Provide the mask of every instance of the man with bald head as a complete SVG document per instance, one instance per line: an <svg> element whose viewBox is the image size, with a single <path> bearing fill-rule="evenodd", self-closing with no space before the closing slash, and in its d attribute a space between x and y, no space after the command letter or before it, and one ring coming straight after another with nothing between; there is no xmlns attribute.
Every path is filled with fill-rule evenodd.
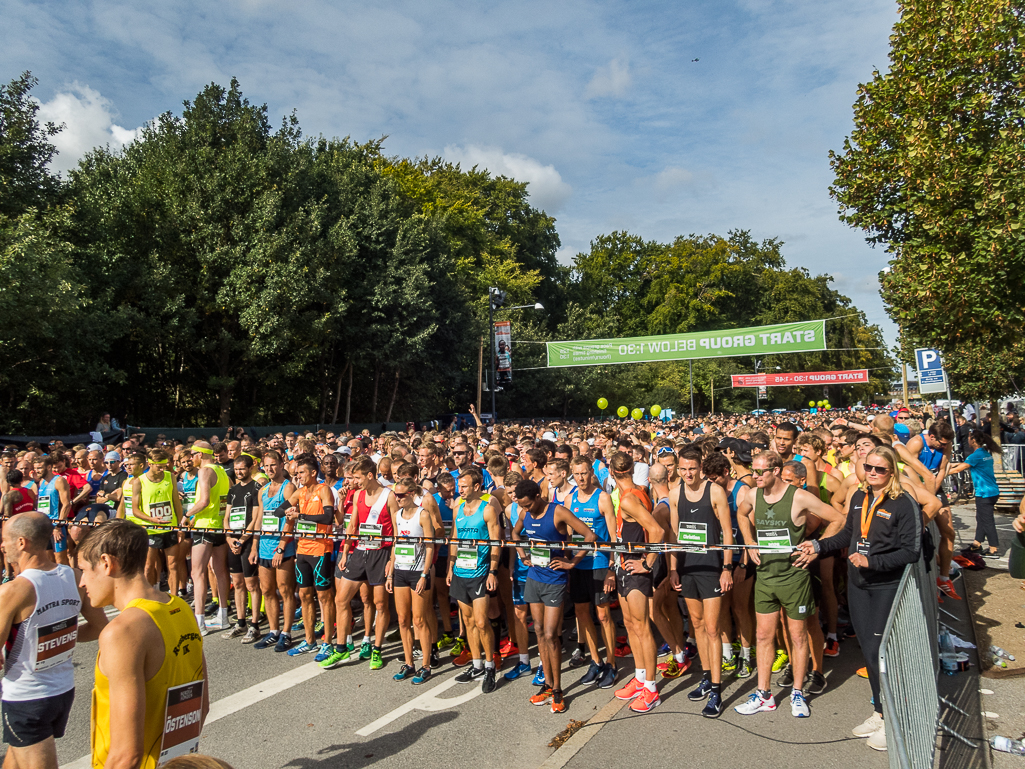
<svg viewBox="0 0 1025 769"><path fill-rule="evenodd" d="M211 444L205 441L195 441L191 450L193 462L199 469L196 481L196 500L185 513L183 520L192 530L192 576L194 587L194 613L201 632L204 636L215 630L227 629L229 625L228 615L229 583L226 535L219 533L207 533L203 530L224 528L224 502L230 488L231 483L225 471L217 462ZM205 606L208 584L207 570L208 564L212 565L217 585L218 615L216 622L206 625L205 620Z"/></svg>
<svg viewBox="0 0 1025 769"><path fill-rule="evenodd" d="M77 641L95 640L107 622L104 612L93 607L77 587L79 575L71 567L53 563L47 554L53 526L46 515L26 511L4 522L2 532L2 548L8 561L17 565L18 577L0 586L0 644L7 648L2 691L3 740L10 745L3 765L10 767L30 767L34 769L58 769L55 739L63 736L74 698L74 675L72 658ZM88 622L84 627L77 624L80 610Z"/></svg>

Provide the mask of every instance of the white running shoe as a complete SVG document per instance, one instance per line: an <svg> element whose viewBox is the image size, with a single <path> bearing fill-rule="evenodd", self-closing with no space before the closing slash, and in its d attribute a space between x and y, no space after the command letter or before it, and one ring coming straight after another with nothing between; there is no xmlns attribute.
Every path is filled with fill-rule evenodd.
<svg viewBox="0 0 1025 769"><path fill-rule="evenodd" d="M885 726L881 725L877 731L868 738L867 745L871 748L878 751L887 751L887 744L886 739Z"/></svg>
<svg viewBox="0 0 1025 769"><path fill-rule="evenodd" d="M852 734L857 737L862 738L870 737L883 727L883 720L881 714L873 711L872 715L861 724L852 729Z"/></svg>
<svg viewBox="0 0 1025 769"><path fill-rule="evenodd" d="M795 689L792 691L790 699L791 703L792 715L797 718L805 718L810 717L810 709L802 692Z"/></svg>
<svg viewBox="0 0 1025 769"><path fill-rule="evenodd" d="M771 694L765 699L755 690L744 703L735 707L736 712L743 715L752 715L759 712L770 712L775 710L777 706L774 698Z"/></svg>

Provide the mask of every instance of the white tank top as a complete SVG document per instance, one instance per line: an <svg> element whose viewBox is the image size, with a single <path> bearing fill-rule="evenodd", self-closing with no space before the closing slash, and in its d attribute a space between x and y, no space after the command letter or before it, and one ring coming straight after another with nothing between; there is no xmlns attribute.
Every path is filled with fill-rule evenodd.
<svg viewBox="0 0 1025 769"><path fill-rule="evenodd" d="M74 673L72 656L76 642L81 601L73 569L64 565L58 565L52 570L26 569L16 578L28 580L34 586L36 601L34 612L23 622L13 626L5 649L6 655L1 697L5 701L23 701L40 699L66 693L74 688Z"/></svg>
<svg viewBox="0 0 1025 769"><path fill-rule="evenodd" d="M422 543L396 543L394 547L395 557L395 568L404 571L424 571L424 558L425 548ZM424 531L420 520L423 507L417 507L412 519L405 519L401 509L396 517L397 535L401 536L424 537Z"/></svg>

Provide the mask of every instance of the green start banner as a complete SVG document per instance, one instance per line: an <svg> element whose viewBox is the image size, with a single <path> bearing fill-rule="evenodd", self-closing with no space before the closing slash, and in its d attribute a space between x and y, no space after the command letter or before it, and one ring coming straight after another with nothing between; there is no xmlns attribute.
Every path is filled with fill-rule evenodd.
<svg viewBox="0 0 1025 769"><path fill-rule="evenodd" d="M560 367L621 364L631 363L817 351L825 350L825 319L748 328L631 338L563 341L546 343L548 367Z"/></svg>

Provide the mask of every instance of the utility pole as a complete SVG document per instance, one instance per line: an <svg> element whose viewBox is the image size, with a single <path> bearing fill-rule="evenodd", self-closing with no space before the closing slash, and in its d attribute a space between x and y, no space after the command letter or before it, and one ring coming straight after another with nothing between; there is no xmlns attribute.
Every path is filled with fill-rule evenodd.
<svg viewBox="0 0 1025 769"><path fill-rule="evenodd" d="M482 366L484 337L482 336L480 340L478 370L478 391L477 395L476 408L478 415L481 413L482 394L482 384L483 370Z"/></svg>
<svg viewBox="0 0 1025 769"><path fill-rule="evenodd" d="M694 416L694 398L693 375L693 361L689 360L689 379L690 401L690 415L692 419Z"/></svg>
<svg viewBox="0 0 1025 769"><path fill-rule="evenodd" d="M488 298L489 310L489 326L488 331L489 339L490 361L490 372L491 410L493 423L497 424L496 399L496 383L495 350L494 345L495 341L494 324L493 318L495 294L498 289L489 287L489 294Z"/></svg>
<svg viewBox="0 0 1025 769"><path fill-rule="evenodd" d="M710 414L715 414L714 405L714 376L710 378L710 385L711 405L711 409Z"/></svg>

